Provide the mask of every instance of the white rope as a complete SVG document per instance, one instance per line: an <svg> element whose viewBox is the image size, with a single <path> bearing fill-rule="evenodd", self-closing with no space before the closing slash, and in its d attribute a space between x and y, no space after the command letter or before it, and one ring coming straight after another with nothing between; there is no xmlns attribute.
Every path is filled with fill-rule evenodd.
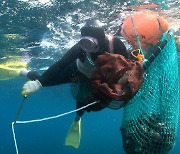
<svg viewBox="0 0 180 154"><path fill-rule="evenodd" d="M50 117L40 119L25 121L16 121L17 124L24 124L28 123L39 122L47 120L49 120L61 117L72 113L83 109L88 107L89 106L90 106L99 102L100 101L96 101L80 108L78 108L78 109L63 113L63 114L58 115ZM15 143L16 153L16 154L20 153L18 151L17 140L16 142L16 137L15 133L14 128L15 123L13 121L11 125L12 125L12 130L14 142Z"/></svg>
<svg viewBox="0 0 180 154"><path fill-rule="evenodd" d="M12 127L13 138L14 140L16 150L16 154L18 154L18 149L16 139L14 128L14 122L13 121L11 125Z"/></svg>

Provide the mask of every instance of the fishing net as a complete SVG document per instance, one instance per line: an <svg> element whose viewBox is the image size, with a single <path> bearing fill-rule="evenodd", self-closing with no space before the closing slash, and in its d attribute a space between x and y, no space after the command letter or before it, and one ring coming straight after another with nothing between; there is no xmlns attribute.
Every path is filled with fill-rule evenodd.
<svg viewBox="0 0 180 154"><path fill-rule="evenodd" d="M71 93L72 95L76 100L80 106L84 106L89 104L93 102L98 102L94 104L89 106L84 109L85 110L88 112L95 111L99 111L107 107L110 102L110 100L103 96L99 96L99 94L96 94L92 92L92 90L91 83L87 81L78 81L78 80L72 83L71 84Z"/></svg>
<svg viewBox="0 0 180 154"><path fill-rule="evenodd" d="M77 80L71 83L71 94L73 97L74 98L79 102L83 102L81 103L85 104L83 103L87 101L87 97L90 95L91 91L90 85L88 81L83 81Z"/></svg>
<svg viewBox="0 0 180 154"><path fill-rule="evenodd" d="M173 147L175 143L178 119L179 109L179 104L178 100L179 92L178 81L179 83L178 74L178 65L176 49L174 38L172 36L162 51L155 59L151 64L145 71L145 75L143 83L141 87L134 97L130 100L124 108L123 118L122 123L121 130L123 142L123 146L126 153L133 154L140 153L138 154L150 153L148 154L157 153L168 153ZM166 37L167 33L165 33L161 39L163 41Z"/></svg>

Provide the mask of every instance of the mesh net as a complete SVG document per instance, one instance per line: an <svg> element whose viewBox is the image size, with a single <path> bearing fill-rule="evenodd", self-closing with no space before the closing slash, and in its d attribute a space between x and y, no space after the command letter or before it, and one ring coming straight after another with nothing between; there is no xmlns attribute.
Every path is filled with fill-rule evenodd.
<svg viewBox="0 0 180 154"><path fill-rule="evenodd" d="M165 47L151 65L146 69L144 81L141 87L137 93L128 103L124 108L123 118L122 123L121 130L123 141L123 146L125 151L132 154L139 153L168 153L174 146L177 128L178 116L179 112L178 101L179 92L178 83L178 63L174 37L172 37L168 42ZM167 34L164 34L161 40L165 39Z"/></svg>
<svg viewBox="0 0 180 154"><path fill-rule="evenodd" d="M74 98L79 102L82 102L84 105L87 100L88 95L89 96L91 92L90 90L90 86L89 82L85 81L80 81L78 80L71 83L71 93Z"/></svg>

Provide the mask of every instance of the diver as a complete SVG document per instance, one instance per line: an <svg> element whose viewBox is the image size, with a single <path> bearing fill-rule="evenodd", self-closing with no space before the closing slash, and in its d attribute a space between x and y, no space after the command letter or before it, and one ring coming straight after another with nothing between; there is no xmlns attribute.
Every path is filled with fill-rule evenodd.
<svg viewBox="0 0 180 154"><path fill-rule="evenodd" d="M54 64L47 69L41 76L37 72L31 71L24 71L23 74L28 76L27 77L31 80L24 84L23 89L23 95L28 95L35 92L41 88L41 87L58 85L61 84L72 83L73 87L72 94L76 100L76 105L77 109L93 101L90 97L91 95L91 90L90 86L89 81L94 69L96 60L97 60L98 56L103 54L106 52L117 54L120 54L127 58L129 57L128 53L125 46L118 36L114 36L106 35L102 24L99 20L87 19L85 23L81 30L81 37L80 41L71 48L67 52L63 57ZM80 143L81 131L81 118L85 111L91 111L84 108L84 110L77 111L76 116L71 126L65 141L65 145L70 145L78 149ZM105 104L104 106L97 105L97 106L93 105L93 111L97 111L105 108Z"/></svg>

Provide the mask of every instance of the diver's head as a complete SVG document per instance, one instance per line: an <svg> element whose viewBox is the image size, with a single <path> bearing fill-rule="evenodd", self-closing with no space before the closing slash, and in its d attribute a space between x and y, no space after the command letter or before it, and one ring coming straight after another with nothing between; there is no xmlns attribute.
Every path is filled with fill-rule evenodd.
<svg viewBox="0 0 180 154"><path fill-rule="evenodd" d="M161 37L164 32L168 31L169 27L169 25L167 21L156 13L152 11L143 10L143 11L136 12L133 14L125 18L122 25L121 26L121 34L128 42L134 46L134 47L139 48L137 38L137 34L139 37L139 38L141 45L143 49L147 49L148 47L152 45L156 45L159 41Z"/></svg>
<svg viewBox="0 0 180 154"><path fill-rule="evenodd" d="M87 20L86 20L84 25L81 29L81 39L79 43L81 48L86 52L97 53L95 52L100 51L104 48L105 44L105 35L104 28L102 27L103 25L99 20L89 19Z"/></svg>

